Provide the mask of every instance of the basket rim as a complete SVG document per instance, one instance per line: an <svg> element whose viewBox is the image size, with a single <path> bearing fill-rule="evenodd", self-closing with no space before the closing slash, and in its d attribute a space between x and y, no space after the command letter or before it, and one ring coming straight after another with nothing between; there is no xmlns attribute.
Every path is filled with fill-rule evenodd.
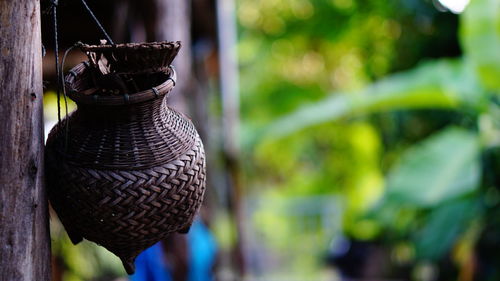
<svg viewBox="0 0 500 281"><path fill-rule="evenodd" d="M168 94L175 86L177 76L174 67L171 65L163 69L161 72L165 73L168 77L164 82L149 89L134 93L115 96L111 96L95 94L85 95L81 91L89 89L76 89L74 84L85 72L90 70L89 66L91 65L86 61L77 65L70 70L66 76L64 82L68 97L77 103L93 105L107 105L111 106L116 105L125 105L138 103L162 97Z"/></svg>
<svg viewBox="0 0 500 281"><path fill-rule="evenodd" d="M124 43L112 45L113 44L104 44L94 45L84 44L80 45L80 49L85 52L99 52L120 50L121 51L125 51L129 49L132 50L149 50L156 49L160 47L168 46L172 46L172 49L181 49L181 41L161 41L159 42L132 43Z"/></svg>

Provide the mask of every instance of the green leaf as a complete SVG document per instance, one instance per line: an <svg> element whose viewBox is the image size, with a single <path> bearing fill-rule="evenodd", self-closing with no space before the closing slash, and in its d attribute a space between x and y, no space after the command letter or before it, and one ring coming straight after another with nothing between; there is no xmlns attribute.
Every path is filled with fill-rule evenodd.
<svg viewBox="0 0 500 281"><path fill-rule="evenodd" d="M474 198L456 201L440 206L431 212L423 228L414 237L417 255L420 259L433 260L438 260L449 251L459 237L465 230L469 224L479 213L479 206L477 198Z"/></svg>
<svg viewBox="0 0 500 281"><path fill-rule="evenodd" d="M466 57L470 58L473 63L481 81L487 89L500 90L500 81L498 78L500 75L500 41L500 0L473 0L469 5L465 11L461 16L461 40L465 53Z"/></svg>
<svg viewBox="0 0 500 281"><path fill-rule="evenodd" d="M269 137L280 137L285 136L307 127L328 121L337 120L341 118L356 115L395 110L429 108L457 108L463 104L474 104L477 97L474 93L478 91L473 76L462 61L444 60L429 62L413 70L393 75L374 84L359 92L347 94L337 93L322 101L304 106L269 125L263 133Z"/></svg>
<svg viewBox="0 0 500 281"><path fill-rule="evenodd" d="M438 205L447 200L458 197L473 191L478 187L480 180L479 143L477 134L458 128L448 128L429 138L405 152L402 156L400 163L389 173L386 194L388 200L401 202L419 207L430 207Z"/></svg>

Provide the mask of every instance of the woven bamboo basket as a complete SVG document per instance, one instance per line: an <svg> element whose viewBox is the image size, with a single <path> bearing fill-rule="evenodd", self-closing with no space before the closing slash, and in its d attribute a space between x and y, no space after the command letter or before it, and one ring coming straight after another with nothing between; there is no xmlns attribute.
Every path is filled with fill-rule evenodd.
<svg viewBox="0 0 500 281"><path fill-rule="evenodd" d="M175 85L175 71L169 67L151 75L151 81L160 81L156 86L136 93L115 96L103 94L97 89L88 94L88 90L94 87L91 77L92 68L89 63L82 63L73 68L65 79L68 96L78 104L77 110L57 124L50 132L46 146L46 165L49 199L73 243L78 243L84 238L101 245L120 257L128 274L134 273L134 261L138 254L155 243L165 238L172 232L187 232L201 204L205 189L205 159L203 146L198 134L190 120L167 105L167 95Z"/></svg>

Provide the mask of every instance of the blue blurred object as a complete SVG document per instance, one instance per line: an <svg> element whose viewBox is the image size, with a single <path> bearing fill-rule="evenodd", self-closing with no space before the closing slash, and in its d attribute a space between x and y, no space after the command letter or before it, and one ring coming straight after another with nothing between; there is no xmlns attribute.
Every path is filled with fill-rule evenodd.
<svg viewBox="0 0 500 281"><path fill-rule="evenodd" d="M188 281L209 281L214 280L212 270L216 259L217 247L216 242L211 232L201 220L197 219L193 224L188 235L189 261Z"/></svg>
<svg viewBox="0 0 500 281"><path fill-rule="evenodd" d="M136 272L130 276L130 281L173 281L170 274L164 259L161 242L154 245L143 252L138 256L135 262L136 266Z"/></svg>
<svg viewBox="0 0 500 281"><path fill-rule="evenodd" d="M187 236L189 260L187 277L187 281L210 281L214 280L212 270L216 259L217 247L216 241L208 228L197 218L194 222ZM173 281L171 270L166 262L161 241L140 254L136 260L136 272L130 276L130 281Z"/></svg>

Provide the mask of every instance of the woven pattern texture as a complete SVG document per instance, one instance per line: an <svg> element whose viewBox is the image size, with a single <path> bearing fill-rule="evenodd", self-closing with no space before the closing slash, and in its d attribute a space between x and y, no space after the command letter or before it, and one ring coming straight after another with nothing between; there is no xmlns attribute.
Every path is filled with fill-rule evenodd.
<svg viewBox="0 0 500 281"><path fill-rule="evenodd" d="M96 242L120 257L126 270L131 275L134 271L134 261L138 254L155 243L165 238L172 232L187 232L202 202L205 190L205 156L202 142L192 122L185 116L168 107L167 96L175 84L170 77L171 72L165 71L165 80L139 99L125 102L100 103L99 99L88 99L96 103L78 102L77 110L57 124L50 132L46 146L46 174L49 199L72 241L75 245L84 238ZM66 77L67 89L80 94L91 82L81 80L91 79L85 73L86 67L79 65Z"/></svg>
<svg viewBox="0 0 500 281"><path fill-rule="evenodd" d="M175 231L186 232L201 204L205 188L205 158L202 143L198 140L195 146L176 159L163 165L147 169L130 171L89 169L76 167L54 159L48 163L47 169L59 172L48 174L49 198L74 244L85 238L100 244L121 258L128 273L134 272L133 261L138 254Z"/></svg>

